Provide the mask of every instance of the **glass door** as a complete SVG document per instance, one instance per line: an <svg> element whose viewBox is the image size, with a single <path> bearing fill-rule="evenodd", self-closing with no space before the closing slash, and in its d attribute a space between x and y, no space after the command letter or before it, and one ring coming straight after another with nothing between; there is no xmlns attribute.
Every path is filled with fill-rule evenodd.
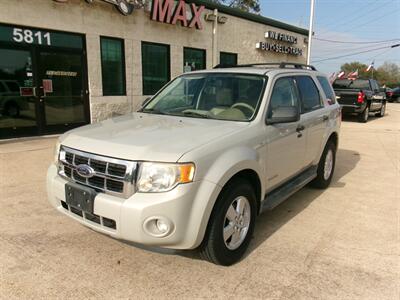
<svg viewBox="0 0 400 300"><path fill-rule="evenodd" d="M29 49L5 47L1 47L0 50L0 139L13 137L23 135L37 135L39 130L38 125L35 93L36 93L34 73L32 66L32 53Z"/></svg>
<svg viewBox="0 0 400 300"><path fill-rule="evenodd" d="M83 57L82 53L78 53L61 51L40 51L38 55L38 79L39 101L43 115L42 125L43 131L47 133L64 131L87 123L87 90L85 84L85 71Z"/></svg>

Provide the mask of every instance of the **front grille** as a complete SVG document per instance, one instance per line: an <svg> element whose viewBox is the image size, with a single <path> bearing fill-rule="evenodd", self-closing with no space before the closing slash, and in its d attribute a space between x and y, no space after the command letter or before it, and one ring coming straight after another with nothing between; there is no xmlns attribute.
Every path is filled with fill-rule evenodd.
<svg viewBox="0 0 400 300"><path fill-rule="evenodd" d="M120 196L127 198L135 192L135 184L134 180L136 173L137 163L132 161L122 160L88 153L62 146L60 150L59 163L59 174L71 181L79 183L93 188L98 191ZM84 165L91 167L93 173L88 177L78 173L77 166Z"/></svg>
<svg viewBox="0 0 400 300"><path fill-rule="evenodd" d="M79 209L69 205L65 202L61 200L61 204L64 209L84 219L112 229L116 230L116 224L115 220L114 220L94 214L88 213L90 212L85 212Z"/></svg>

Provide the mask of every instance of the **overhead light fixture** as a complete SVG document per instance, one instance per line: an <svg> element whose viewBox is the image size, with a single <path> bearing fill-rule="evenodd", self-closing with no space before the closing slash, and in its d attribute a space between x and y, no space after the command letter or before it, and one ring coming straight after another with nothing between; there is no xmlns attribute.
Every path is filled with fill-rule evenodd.
<svg viewBox="0 0 400 300"><path fill-rule="evenodd" d="M228 18L225 16L218 16L218 23L225 24L227 22Z"/></svg>
<svg viewBox="0 0 400 300"><path fill-rule="evenodd" d="M213 22L215 21L217 16L213 13L210 13L205 15L205 20L208 21Z"/></svg>

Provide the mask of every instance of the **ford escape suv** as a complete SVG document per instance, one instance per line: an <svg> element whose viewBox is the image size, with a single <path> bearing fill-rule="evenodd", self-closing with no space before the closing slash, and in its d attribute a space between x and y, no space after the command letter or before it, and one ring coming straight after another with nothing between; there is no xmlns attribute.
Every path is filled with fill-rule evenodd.
<svg viewBox="0 0 400 300"><path fill-rule="evenodd" d="M239 66L187 73L174 79L142 106L140 111L69 131L60 137L54 158L47 175L48 199L58 211L95 230L113 237L143 244L176 249L199 249L202 257L217 264L230 265L238 261L243 255L250 242L256 219L262 212L273 208L308 183L318 188L325 188L329 185L334 171L341 119L340 105L335 102L334 92L326 77L311 66L283 63Z"/></svg>

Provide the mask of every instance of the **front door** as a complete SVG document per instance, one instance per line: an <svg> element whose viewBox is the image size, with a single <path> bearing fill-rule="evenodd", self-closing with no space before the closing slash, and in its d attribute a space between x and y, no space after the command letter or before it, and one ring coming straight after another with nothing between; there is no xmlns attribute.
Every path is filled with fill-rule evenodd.
<svg viewBox="0 0 400 300"><path fill-rule="evenodd" d="M269 191L300 172L305 166L306 137L302 131L302 120L297 122L268 125L266 129L267 143L267 163L266 168L268 191ZM293 77L281 77L275 81L271 96L267 114L271 114L274 109L280 106L299 106L300 102L299 96Z"/></svg>
<svg viewBox="0 0 400 300"><path fill-rule="evenodd" d="M40 108L40 112L42 115L42 124L43 130L47 133L58 132L62 132L72 127L83 125L86 123L85 108L85 103L87 94L84 82L83 69L83 58L82 54L76 53L69 53L61 51L46 51L39 51L38 64L38 93Z"/></svg>
<svg viewBox="0 0 400 300"><path fill-rule="evenodd" d="M27 136L61 133L73 128L89 123L90 119L89 113L86 60L84 45L84 39L82 35L27 28L17 26L0 24L0 139Z"/></svg>

